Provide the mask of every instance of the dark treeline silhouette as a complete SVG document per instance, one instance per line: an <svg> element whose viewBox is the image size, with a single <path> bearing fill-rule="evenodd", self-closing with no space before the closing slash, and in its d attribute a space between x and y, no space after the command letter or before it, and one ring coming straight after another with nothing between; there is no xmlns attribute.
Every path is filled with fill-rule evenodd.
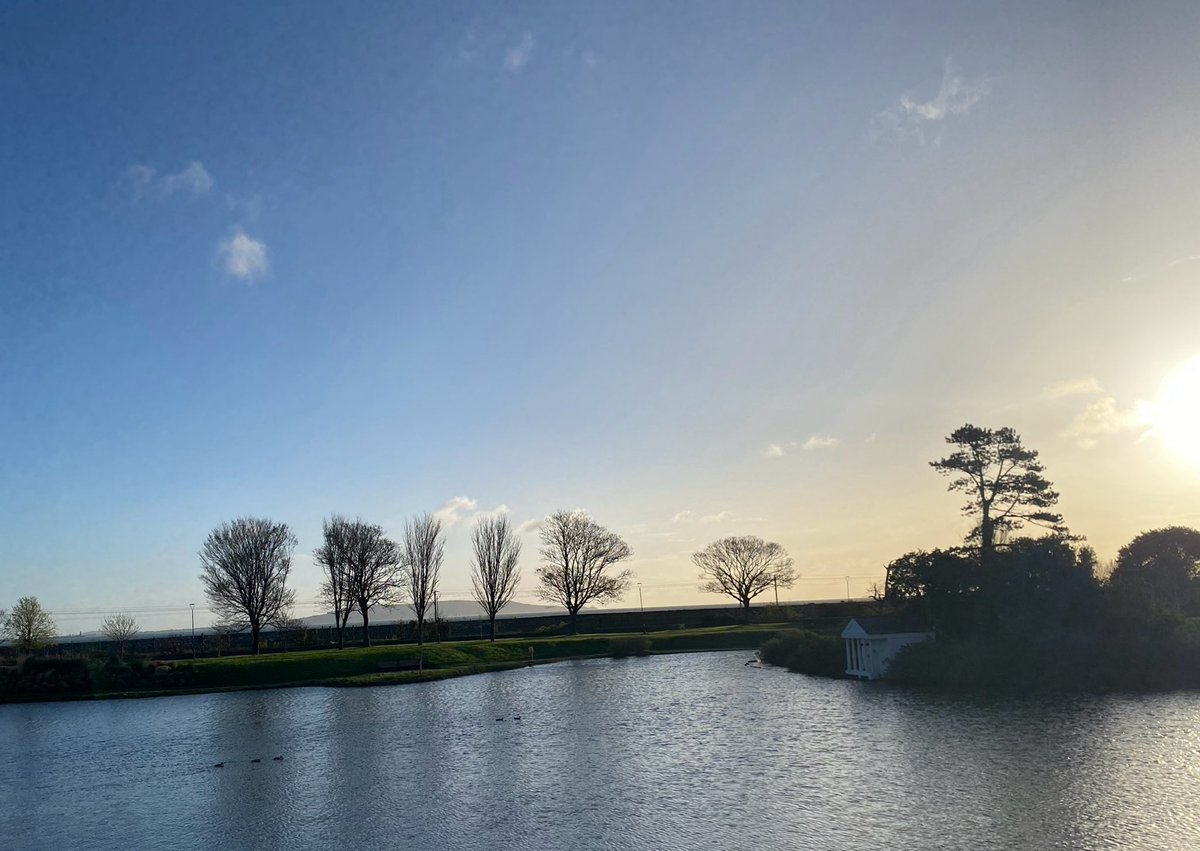
<svg viewBox="0 0 1200 851"><path fill-rule="evenodd" d="M950 487L970 495L964 512L978 521L963 546L906 553L888 564L884 601L890 608L918 613L935 629L937 640L902 650L891 667L890 678L915 683L1031 689L1121 690L1200 686L1200 633L1195 618L1200 617L1200 532L1180 526L1144 532L1120 550L1110 576L1101 575L1094 551L1066 529L1061 516L1051 510L1058 500L1034 451L1025 449L1013 429L988 430L966 425L946 439L958 447L953 455L932 464L940 472L956 475ZM1026 523L1043 526L1051 533L1041 538L1011 536Z"/></svg>

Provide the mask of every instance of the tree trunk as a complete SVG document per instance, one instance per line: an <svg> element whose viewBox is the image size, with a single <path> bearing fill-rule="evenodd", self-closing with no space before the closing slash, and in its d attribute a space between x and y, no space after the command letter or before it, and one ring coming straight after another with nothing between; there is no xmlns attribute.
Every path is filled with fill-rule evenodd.
<svg viewBox="0 0 1200 851"><path fill-rule="evenodd" d="M748 626L751 622L750 599L746 598L741 601L743 607L744 619Z"/></svg>
<svg viewBox="0 0 1200 851"><path fill-rule="evenodd" d="M260 627L252 624L251 626L252 638L252 655L260 655Z"/></svg>
<svg viewBox="0 0 1200 851"><path fill-rule="evenodd" d="M990 564L992 554L994 550L994 527L990 517L990 506L986 503L982 503L980 565L985 571Z"/></svg>
<svg viewBox="0 0 1200 851"><path fill-rule="evenodd" d="M417 626L417 631L418 645L423 646L424 617L418 617Z"/></svg>
<svg viewBox="0 0 1200 851"><path fill-rule="evenodd" d="M363 621L363 647L370 647L371 643L369 629L369 620L368 609L365 608L361 609Z"/></svg>
<svg viewBox="0 0 1200 851"><path fill-rule="evenodd" d="M576 635L578 634L578 624L577 626L578 609L569 610L570 620L570 630L571 634Z"/></svg>
<svg viewBox="0 0 1200 851"><path fill-rule="evenodd" d="M496 638L495 620L496 620L495 614L491 614L489 617L490 631L490 638L491 642L495 642Z"/></svg>

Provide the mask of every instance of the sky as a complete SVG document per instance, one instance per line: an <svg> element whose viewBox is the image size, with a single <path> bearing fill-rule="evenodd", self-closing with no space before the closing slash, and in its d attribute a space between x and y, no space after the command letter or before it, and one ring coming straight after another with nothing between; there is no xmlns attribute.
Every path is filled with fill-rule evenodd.
<svg viewBox="0 0 1200 851"><path fill-rule="evenodd" d="M0 607L35 594L67 633L94 629L105 611L134 611L146 627L186 626L189 601L206 623L197 553L209 529L243 514L287 522L299 538L292 576L301 615L314 612L320 573L310 558L328 514L359 516L398 534L406 517L437 510L448 525L442 597L469 596L468 537L475 516L504 510L523 531L522 602L534 602L538 518L579 507L627 539L647 607L705 603L689 554L724 535L757 535L785 546L802 578L784 599L862 596L901 552L959 543L971 524L928 462L947 453L944 437L962 423L1015 428L1042 457L1067 523L1107 560L1140 530L1200 522L1200 107L1200 8L1193 4L688 3L4 3L0 16Z"/></svg>

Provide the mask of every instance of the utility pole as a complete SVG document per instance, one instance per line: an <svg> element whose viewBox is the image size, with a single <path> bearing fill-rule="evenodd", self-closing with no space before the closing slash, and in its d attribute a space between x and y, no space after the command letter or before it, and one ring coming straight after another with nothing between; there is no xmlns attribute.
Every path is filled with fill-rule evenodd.
<svg viewBox="0 0 1200 851"><path fill-rule="evenodd" d="M849 602L850 598L850 590L849 583L850 577L845 575L846 591L846 601Z"/></svg>
<svg viewBox="0 0 1200 851"><path fill-rule="evenodd" d="M192 654L194 661L196 657L195 625L194 624L194 602L189 604L191 615L191 634Z"/></svg>
<svg viewBox="0 0 1200 851"><path fill-rule="evenodd" d="M773 580L775 603L776 608L780 607L779 606L778 585L777 577L774 577Z"/></svg>
<svg viewBox="0 0 1200 851"><path fill-rule="evenodd" d="M637 584L639 596L639 606L641 614L641 630L644 635L646 632L646 628L644 608L644 604L642 594L642 583L638 582Z"/></svg>

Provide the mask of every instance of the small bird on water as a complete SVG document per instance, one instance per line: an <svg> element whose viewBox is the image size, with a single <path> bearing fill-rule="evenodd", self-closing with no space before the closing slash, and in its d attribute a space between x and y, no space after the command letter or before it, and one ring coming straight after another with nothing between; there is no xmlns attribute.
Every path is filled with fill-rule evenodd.
<svg viewBox="0 0 1200 851"><path fill-rule="evenodd" d="M280 761L284 760L282 755L278 755L278 756L273 757L273 761Z"/></svg>
<svg viewBox="0 0 1200 851"><path fill-rule="evenodd" d="M261 759L257 758L250 760L251 763L260 763L261 761Z"/></svg>
<svg viewBox="0 0 1200 851"><path fill-rule="evenodd" d="M213 767L218 768L222 768L226 765L223 761L217 763L213 765Z"/></svg>

